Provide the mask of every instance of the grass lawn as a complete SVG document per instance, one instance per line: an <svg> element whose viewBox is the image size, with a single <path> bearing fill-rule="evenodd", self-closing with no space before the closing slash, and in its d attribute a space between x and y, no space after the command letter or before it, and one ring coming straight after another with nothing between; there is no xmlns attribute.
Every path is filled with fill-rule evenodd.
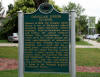
<svg viewBox="0 0 100 77"><path fill-rule="evenodd" d="M0 43L9 43L8 40L0 40Z"/></svg>
<svg viewBox="0 0 100 77"><path fill-rule="evenodd" d="M100 49L94 48L77 48L76 51L76 59L77 57L76 61L77 65L82 66L99 66L100 68ZM7 58L14 59L18 59L18 48L16 47L0 47L0 58Z"/></svg>
<svg viewBox="0 0 100 77"><path fill-rule="evenodd" d="M76 61L77 65L82 66L96 66L100 67L100 49L94 48L77 48L76 51Z"/></svg>
<svg viewBox="0 0 100 77"><path fill-rule="evenodd" d="M26 73L25 72L24 77L71 77L70 74L57 74L53 73L55 74L47 73ZM12 70L8 71L0 71L0 77L18 77L18 71L16 70ZM100 73L77 73L77 77L100 77Z"/></svg>
<svg viewBox="0 0 100 77"><path fill-rule="evenodd" d="M70 77L70 75L68 74L57 74L53 73L55 74L47 73L24 73L24 77ZM12 70L8 71L0 71L0 77L18 77L18 71L16 70Z"/></svg>
<svg viewBox="0 0 100 77"><path fill-rule="evenodd" d="M18 48L16 47L0 47L0 58L7 58L14 59L18 59Z"/></svg>
<svg viewBox="0 0 100 77"><path fill-rule="evenodd" d="M76 52L77 56L76 54L77 60L77 65L82 66L99 66L100 68L100 49L94 48L78 48L77 47ZM4 58L9 58L18 59L18 48L16 47L0 47L0 59L1 57ZM25 73L25 76L23 77L70 77L70 74L59 74L61 73L55 74L56 73L53 74L48 73L50 74L47 73L43 74L44 73ZM16 70L12 70L8 71L0 71L0 77L18 77L18 71ZM100 73L77 73L77 77L100 77Z"/></svg>
<svg viewBox="0 0 100 77"><path fill-rule="evenodd" d="M89 42L83 41L79 41L75 43L77 44L75 45L91 45L92 47L92 44L87 43Z"/></svg>

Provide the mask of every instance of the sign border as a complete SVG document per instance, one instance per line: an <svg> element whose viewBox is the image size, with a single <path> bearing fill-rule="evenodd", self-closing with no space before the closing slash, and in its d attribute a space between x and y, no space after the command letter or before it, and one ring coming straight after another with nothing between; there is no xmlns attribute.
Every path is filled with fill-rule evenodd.
<svg viewBox="0 0 100 77"><path fill-rule="evenodd" d="M34 72L34 71L33 72L31 71L31 73L65 73L65 74L71 73L71 68L70 67L71 67L71 63L70 62L71 59L70 58L71 56L70 56L70 50L72 50L70 49L70 38L69 38L69 46L68 47L69 47L69 54L68 55L69 55L69 59L68 60L69 60L69 68L68 68L69 69L69 72ZM69 37L70 37L70 30L71 30L71 27L70 27L70 14L66 12L66 13L60 13L60 14L68 14L68 17L69 17ZM24 50L24 40L23 40L23 50ZM24 52L23 52L23 62L24 62ZM24 71L24 72L29 73L30 71L28 72L27 71ZM22 30L24 32L24 26L23 26L23 30ZM24 35L23 35L23 38L24 38ZM55 11L55 9L53 9ZM23 24L25 23L23 22ZM24 15L25 15L25 12ZM23 21L24 21L24 18ZM57 12L57 11L56 11ZM59 13L59 12L58 12ZM26 14L27 15L27 14ZM24 33L23 33L24 34Z"/></svg>
<svg viewBox="0 0 100 77"><path fill-rule="evenodd" d="M19 11L18 14L18 26L19 40L19 61L18 65L19 63L18 70L19 70L18 75L20 77L24 77L24 52L23 54L24 50L24 35L23 37L24 33L24 27L23 29L24 25L24 13L21 11ZM69 72L68 73L72 73L71 74L71 77L76 77L76 64L75 66L76 62L76 61L75 57L76 59L75 54L75 40L72 39L75 39L75 11L72 11L71 14L71 39L72 37L71 42L71 49L72 47L71 52L71 69L70 67L70 63L69 66ZM34 73L63 73L68 74L66 73L68 72L31 72ZM70 51L69 53L69 58L70 56ZM55 8L54 10L56 11ZM69 60L70 62L70 57Z"/></svg>

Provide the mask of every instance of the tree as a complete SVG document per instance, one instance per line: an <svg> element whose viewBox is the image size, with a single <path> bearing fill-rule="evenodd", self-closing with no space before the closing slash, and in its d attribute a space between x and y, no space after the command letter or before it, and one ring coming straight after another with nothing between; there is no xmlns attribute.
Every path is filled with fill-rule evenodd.
<svg viewBox="0 0 100 77"><path fill-rule="evenodd" d="M0 1L0 12L2 9L2 5Z"/></svg>
<svg viewBox="0 0 100 77"><path fill-rule="evenodd" d="M86 15L81 15L78 22L79 22L80 26L80 30L82 34L87 34L88 30L87 31L88 27L87 26L88 20Z"/></svg>
<svg viewBox="0 0 100 77"><path fill-rule="evenodd" d="M3 17L3 15L5 11L3 7L2 8L2 3L0 1L0 17Z"/></svg>
<svg viewBox="0 0 100 77"><path fill-rule="evenodd" d="M7 13L9 13L12 9L13 11L13 7L14 7L11 3L9 6L8 4L8 9Z"/></svg>
<svg viewBox="0 0 100 77"><path fill-rule="evenodd" d="M1 1L0 4L0 30L1 32L1 27L2 29L4 19L3 16L5 12L4 8L3 7Z"/></svg>
<svg viewBox="0 0 100 77"><path fill-rule="evenodd" d="M13 8L10 4L11 8L10 6L7 16L8 19L5 23L2 30L0 32L0 36L1 36L3 37L0 37L1 39L4 38L8 38L6 37L14 32L18 32L18 16L17 12L20 10L23 10L23 12L28 13L35 11L34 4L33 0L30 0L26 1L17 1L14 6ZM29 2L28 3L28 1L29 1Z"/></svg>
<svg viewBox="0 0 100 77"><path fill-rule="evenodd" d="M100 33L100 19L99 19L97 24L96 25L96 30L99 35Z"/></svg>
<svg viewBox="0 0 100 77"><path fill-rule="evenodd" d="M86 10L83 8L82 7L80 4L77 4L70 2L69 3L66 7L65 5L63 10L69 12L73 10L75 10L76 14L76 34L78 35L82 33L83 31L82 30L86 24L87 21L86 16L81 16L81 14ZM84 24L84 25L83 26L83 24Z"/></svg>
<svg viewBox="0 0 100 77"><path fill-rule="evenodd" d="M34 0L18 0L15 4L14 6L10 5L9 4L9 8L7 16L8 18L7 19L9 20L6 21L2 30L0 33L0 36L2 36L2 38L7 38L7 36L14 32L18 32L18 16L17 12L21 10L25 13L31 13L35 11L36 11L36 10L38 6L36 6L36 3L37 2L40 1L41 4L43 2L47 0L42 1L44 0L35 0L37 1L35 2L32 1ZM55 7L59 10L57 11L60 11L58 6L54 5L56 4L52 2L54 1L50 0L49 2L53 3L54 7Z"/></svg>
<svg viewBox="0 0 100 77"><path fill-rule="evenodd" d="M69 1L68 5L63 7L63 10L66 11L71 12L69 11L75 10L77 16L79 19L79 16L86 10L83 8L82 7L80 4L77 4L70 2Z"/></svg>
<svg viewBox="0 0 100 77"><path fill-rule="evenodd" d="M48 4L49 0L33 0L35 4L36 10L40 4L46 2L47 2Z"/></svg>
<svg viewBox="0 0 100 77"><path fill-rule="evenodd" d="M49 0L49 2L52 6L53 4L53 6L58 12L62 12L62 8L61 8L55 4L56 3L52 0Z"/></svg>

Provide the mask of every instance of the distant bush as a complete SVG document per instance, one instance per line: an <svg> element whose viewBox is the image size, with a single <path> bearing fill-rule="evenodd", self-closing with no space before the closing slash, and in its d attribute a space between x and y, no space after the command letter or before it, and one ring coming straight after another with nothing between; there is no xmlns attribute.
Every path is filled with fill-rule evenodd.
<svg viewBox="0 0 100 77"><path fill-rule="evenodd" d="M81 41L81 38L78 36L76 36L76 41Z"/></svg>
<svg viewBox="0 0 100 77"><path fill-rule="evenodd" d="M100 42L100 38L96 41L99 42Z"/></svg>

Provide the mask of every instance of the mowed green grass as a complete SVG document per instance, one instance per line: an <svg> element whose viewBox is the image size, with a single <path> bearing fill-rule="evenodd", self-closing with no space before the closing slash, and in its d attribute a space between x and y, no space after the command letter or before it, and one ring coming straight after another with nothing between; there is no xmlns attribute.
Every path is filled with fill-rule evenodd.
<svg viewBox="0 0 100 77"><path fill-rule="evenodd" d="M66 73L67 74L63 73L62 74L60 73L26 73L25 72L24 77L71 77L70 74ZM7 71L0 71L0 77L18 77L18 71L16 70L11 70ZM77 77L100 77L100 73L88 73L82 72L84 73L78 72L77 75Z"/></svg>
<svg viewBox="0 0 100 77"><path fill-rule="evenodd" d="M93 45L85 41L78 41L77 40L76 45L88 45L92 46Z"/></svg>
<svg viewBox="0 0 100 77"><path fill-rule="evenodd" d="M77 65L82 66L100 66L100 49L94 48L77 48L76 51ZM5 58L16 59L17 61L18 57L18 48L16 47L0 47L0 58ZM55 74L47 73L26 73L24 74L25 76L23 77L70 77L70 74L61 74L59 73L57 74L53 73ZM11 70L7 71L0 71L0 77L18 77L18 71L16 70ZM77 77L100 77L100 73L77 73Z"/></svg>
<svg viewBox="0 0 100 77"><path fill-rule="evenodd" d="M77 48L76 51L76 62L78 66L96 66L100 67L100 49L94 48ZM18 48L16 47L0 47L0 58L5 58L16 59L17 61L18 57Z"/></svg>
<svg viewBox="0 0 100 77"><path fill-rule="evenodd" d="M7 58L14 59L18 59L18 47L0 47L0 58Z"/></svg>
<svg viewBox="0 0 100 77"><path fill-rule="evenodd" d="M100 49L94 48L77 48L76 51L76 62L78 66L95 66L100 67Z"/></svg>
<svg viewBox="0 0 100 77"><path fill-rule="evenodd" d="M9 43L8 40L0 40L0 43Z"/></svg>
<svg viewBox="0 0 100 77"><path fill-rule="evenodd" d="M51 73L24 73L24 77L70 77L70 74L64 74L66 73L63 74L59 73L61 74ZM18 71L16 70L12 70L8 71L0 71L0 77L18 77Z"/></svg>

